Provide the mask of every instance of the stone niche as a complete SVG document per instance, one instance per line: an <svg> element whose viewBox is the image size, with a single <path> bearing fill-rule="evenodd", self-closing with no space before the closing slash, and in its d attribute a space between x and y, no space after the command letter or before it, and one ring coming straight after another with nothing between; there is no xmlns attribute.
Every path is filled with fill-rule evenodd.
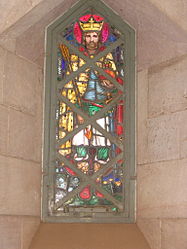
<svg viewBox="0 0 187 249"><path fill-rule="evenodd" d="M120 15L123 19L135 28L137 40L137 85L137 175L137 223L152 249L179 249L187 247L187 216L186 212L187 204L186 180L187 176L187 125L187 86L186 82L187 74L187 3L181 0L166 1L156 0L115 0L105 0L104 2ZM45 27L75 4L77 0L56 0L8 1L2 0L3 6L1 11L0 40L0 153L1 160L0 175L0 198L1 202L0 213L0 249L28 249L34 235L40 225L40 230L36 237L40 236L40 231L49 232L51 228L41 226L40 221L41 173L42 144L43 76L45 33ZM126 234L126 229L121 227L121 236ZM111 229L107 227L108 231L105 237L106 242ZM105 248L105 241L101 241L102 248ZM93 226L92 233L97 230L97 226ZM88 229L84 227L82 232Z"/></svg>

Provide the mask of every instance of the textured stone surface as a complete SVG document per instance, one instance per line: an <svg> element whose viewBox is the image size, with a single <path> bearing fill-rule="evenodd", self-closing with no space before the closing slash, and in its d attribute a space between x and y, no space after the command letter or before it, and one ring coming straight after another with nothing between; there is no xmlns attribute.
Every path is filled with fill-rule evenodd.
<svg viewBox="0 0 187 249"><path fill-rule="evenodd" d="M142 234L139 230L136 224L64 224L42 223L31 245L30 249L107 249L150 249Z"/></svg>
<svg viewBox="0 0 187 249"><path fill-rule="evenodd" d="M44 38L45 24L44 24L40 22L31 27L25 32L17 38L16 43L16 53L34 62L37 62L38 58L42 58L44 59ZM43 64L40 65L43 67ZM40 32L37 31L41 30L40 31ZM43 61L44 64L44 60Z"/></svg>
<svg viewBox="0 0 187 249"><path fill-rule="evenodd" d="M154 162L159 161L176 159L180 158L180 141L179 130L180 132L179 121L181 117L182 116L178 113L175 113L177 114L158 116L160 117L149 119L147 125L148 123L148 162Z"/></svg>
<svg viewBox="0 0 187 249"><path fill-rule="evenodd" d="M13 24L20 18L24 15L30 10L34 7L40 2L43 0L33 0L29 1L21 0L10 0L12 1L1 0L0 6L3 11L1 12L0 21L0 33L7 29L9 27Z"/></svg>
<svg viewBox="0 0 187 249"><path fill-rule="evenodd" d="M149 103L149 117L155 116L166 113L170 113L187 109L187 85L186 81L187 77L187 56L177 59L156 67L156 66L150 71L149 76L149 97L148 95Z"/></svg>
<svg viewBox="0 0 187 249"><path fill-rule="evenodd" d="M4 107L0 105L0 153L5 154L7 153L8 137L8 115L9 111L8 108Z"/></svg>
<svg viewBox="0 0 187 249"><path fill-rule="evenodd" d="M182 141L181 144L181 157L183 158L187 158L187 138L184 138L186 139Z"/></svg>
<svg viewBox="0 0 187 249"><path fill-rule="evenodd" d="M166 0L162 1L158 0L149 0L163 12L173 20L173 22L175 22L185 30L187 31L187 2L182 0L173 0L175 1Z"/></svg>
<svg viewBox="0 0 187 249"><path fill-rule="evenodd" d="M10 116L9 127L10 131L9 135L8 152L11 156L13 156L23 158L29 160L40 161L41 159L41 141L42 137L41 130L38 123L39 121L34 117L24 113L10 109Z"/></svg>
<svg viewBox="0 0 187 249"><path fill-rule="evenodd" d="M3 101L3 89L4 73L4 68L5 64L6 52L3 48L0 47L0 103L4 102Z"/></svg>
<svg viewBox="0 0 187 249"><path fill-rule="evenodd" d="M122 0L124 1L118 0L115 1L109 0L104 1L125 20L137 30L137 45L138 65L139 69L147 68L151 65L159 63L171 58L182 55L187 53L187 35L185 30L176 23L162 11L149 0ZM15 49L15 39L21 40L21 36L27 39L29 45L29 33L26 32L33 26L40 22L42 23L44 19L49 20L45 26L47 26L51 21L51 13L54 12L53 19L62 14L77 1L76 0L66 1L55 0L55 1L46 0L40 3L14 25L1 35L0 43L5 47ZM34 57L38 54L35 51L41 47L45 40L40 40L38 44L32 43L36 45L36 49L31 44L31 49L18 47L19 49L30 57ZM35 32L39 34L43 33L43 27L40 28ZM40 56L36 61L41 63L42 59ZM28 35L24 34L25 31ZM9 43L14 43L10 45Z"/></svg>
<svg viewBox="0 0 187 249"><path fill-rule="evenodd" d="M4 157L0 157L0 164L1 162L0 171L0 198L1 202L0 209L0 214L13 215L29 215L40 216L40 202L41 176L41 172L40 165L38 164L14 158Z"/></svg>
<svg viewBox="0 0 187 249"><path fill-rule="evenodd" d="M182 113L181 111L181 117L179 122L180 132L180 154L181 158L187 158L187 111L183 111Z"/></svg>
<svg viewBox="0 0 187 249"><path fill-rule="evenodd" d="M44 0L34 8L20 19L13 25L3 32L2 35L0 32L0 44L5 48L12 52L16 52L16 49L23 51L23 57L24 54L31 55L32 59L39 56L35 62L40 63L43 67L43 55L39 54L38 48L44 47L44 39L39 41L38 37L41 37L41 34L43 34L46 26L59 16L61 15L77 1L75 0L68 0L70 1L62 0ZM35 40L32 40L31 33L35 29L35 25L41 28L35 31L38 36ZM30 60L29 55L27 58ZM30 38L33 42L30 42ZM38 41L36 44L36 39ZM27 43L24 41L27 40Z"/></svg>
<svg viewBox="0 0 187 249"><path fill-rule="evenodd" d="M157 219L138 219L137 223L138 225L138 226L144 235L151 248L152 249L162 249L161 246L161 220Z"/></svg>
<svg viewBox="0 0 187 249"><path fill-rule="evenodd" d="M161 218L165 217L169 218L186 217L187 201L187 192L185 191L187 188L187 166L187 160L173 160L171 161L163 162L146 165L142 165L138 167L138 202L138 218Z"/></svg>
<svg viewBox="0 0 187 249"><path fill-rule="evenodd" d="M137 59L139 68L147 68L153 65L177 56L187 53L187 39L186 2L182 0L141 0L106 0L106 2L136 29L137 39ZM75 1L49 0L43 1L28 13L27 12L41 0L31 1L15 0L9 1L1 0L0 30L5 29L12 25L3 35L0 39L4 46L43 66L43 39L42 34L44 26L51 22L50 15L54 18L65 11ZM139 215L145 217L186 217L186 184L186 161L182 160L179 164L173 161L148 165L141 165L140 178L138 182L139 193L138 198ZM181 158L187 158L186 112L154 118L146 122L145 116L146 100L143 104L143 98L146 94L144 86L139 90L138 105L138 163L143 164L151 162ZM149 114L151 118L159 115L186 110L186 94L185 90L186 82L186 59L174 65L165 64L167 68L163 68L159 71L151 72L149 94ZM35 188L34 180L38 173L27 169L22 172L17 165L18 159L12 159L10 164L17 168L9 168L2 158L1 159L2 166L0 178L2 182L0 193L7 191L1 202L14 209L7 208L9 212L22 213L21 204L29 213L36 208L33 199L25 194L25 189L29 194L30 187ZM21 73L25 71L29 79L34 77L26 65L17 61L17 57L8 55L10 60L5 61L8 66L8 82L4 86L4 103L31 115L39 115L38 104L34 89L33 81L28 84L26 75ZM38 128L42 123L28 115L11 110L10 117L10 134L9 153L14 156L34 160L40 160L40 142L41 132ZM27 246L37 225L37 221L30 222L24 221L21 226L19 219L5 220L1 224L0 249L21 249ZM186 221L172 220L164 220L162 228L162 249L186 249ZM159 225L156 219L140 219L139 225L153 248L160 246ZM5 108L1 106L0 139L0 149L6 151L7 112ZM2 82L5 51L0 48L0 103L2 103ZM141 72L139 77L140 87L144 84L145 72ZM21 244L20 243L20 225L22 229ZM13 25L22 15L26 15ZM145 132L147 126L148 132L148 138ZM27 202L31 210L27 210ZM12 203L7 197L12 197ZM26 161L24 166L28 166ZM37 192L41 192L38 187ZM146 154L146 145L148 149ZM97 231L98 227L93 232Z"/></svg>
<svg viewBox="0 0 187 249"><path fill-rule="evenodd" d="M19 217L7 216L0 216L0 248L3 249L21 249L21 224L20 219Z"/></svg>
<svg viewBox="0 0 187 249"><path fill-rule="evenodd" d="M147 129L147 108L148 86L148 77L147 70L146 70L138 73L137 92L137 125L138 129L137 136L137 145L138 161L137 159L138 164L141 164L147 162L147 148L148 144Z"/></svg>
<svg viewBox="0 0 187 249"><path fill-rule="evenodd" d="M137 33L137 47L138 69L148 68L150 65L154 65L177 56L182 55L187 53L187 34L181 27L174 23L172 19L167 17L164 12L157 8L151 1L147 0L140 1L136 0L126 0L122 1L118 0L115 1L109 0L106 1L113 10L119 13L120 16L136 29Z"/></svg>
<svg viewBox="0 0 187 249"><path fill-rule="evenodd" d="M16 53L30 60L43 67L44 65L44 47L45 43L44 41L45 29L49 24L50 23L59 16L60 16L71 6L76 2L75 0L65 1L61 1L57 0L52 2L48 1L43 2L42 4L35 9L35 12L37 8L39 10L37 12L41 14L41 8L40 11L38 7L42 6L41 7L45 12L47 7L48 14L44 15L42 19L39 19L39 21L35 23L24 32L19 35L16 40ZM58 2L59 2L58 6L56 6ZM43 9L42 7L43 4Z"/></svg>
<svg viewBox="0 0 187 249"><path fill-rule="evenodd" d="M35 234L39 227L40 222L40 218L38 217L30 217L22 216L21 219L21 248L19 249L28 249L33 238Z"/></svg>
<svg viewBox="0 0 187 249"><path fill-rule="evenodd" d="M0 248L3 249L28 249L30 245L31 241L39 226L40 221L40 217L24 216L0 216L0 232L1 236L0 243Z"/></svg>
<svg viewBox="0 0 187 249"><path fill-rule="evenodd" d="M35 118L36 120L35 126L36 128L36 133L35 144L39 147L35 149L36 155L36 159L41 162L42 160L42 146L43 122L43 117L44 99L44 86L43 73L40 69L39 74L39 80L40 84L37 85L36 92L37 92L36 94L37 102L36 100L37 105Z"/></svg>
<svg viewBox="0 0 187 249"><path fill-rule="evenodd" d="M34 114L36 109L36 88L38 83L39 85L39 71L37 66L32 63L28 62L28 61L17 56L11 53L8 53L6 61L5 75L4 88L4 103L8 105L12 106L18 109L31 114Z"/></svg>
<svg viewBox="0 0 187 249"><path fill-rule="evenodd" d="M165 249L186 249L187 247L187 219L176 219L172 220L164 220L162 226L162 248Z"/></svg>

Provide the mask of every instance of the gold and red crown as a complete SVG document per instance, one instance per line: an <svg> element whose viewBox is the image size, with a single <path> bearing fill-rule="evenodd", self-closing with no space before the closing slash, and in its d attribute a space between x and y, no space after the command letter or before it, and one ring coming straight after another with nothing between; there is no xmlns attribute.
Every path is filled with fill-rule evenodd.
<svg viewBox="0 0 187 249"><path fill-rule="evenodd" d="M84 32L89 31L101 31L103 26L104 21L103 23L103 21L98 22L92 17L86 22L84 22L80 21L79 23L81 28Z"/></svg>

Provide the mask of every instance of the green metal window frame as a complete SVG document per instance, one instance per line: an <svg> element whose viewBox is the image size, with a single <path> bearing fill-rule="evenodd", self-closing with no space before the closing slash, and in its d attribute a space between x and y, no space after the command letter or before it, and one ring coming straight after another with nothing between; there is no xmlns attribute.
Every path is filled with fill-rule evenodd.
<svg viewBox="0 0 187 249"><path fill-rule="evenodd" d="M135 220L135 193L136 183L135 160L135 33L134 29L127 24L122 19L100 0L81 0L59 18L47 27L46 32L46 55L45 78L45 96L44 129L43 167L42 220L45 222L81 222L110 223L133 223ZM89 8L96 10L98 14L106 18L119 30L122 35L120 39L115 42L96 56L90 61L66 78L66 82L67 82L90 66L97 67L94 63L105 54L110 51L122 42L125 44L125 66L126 70L125 81L125 101L126 105L125 118L125 184L125 208L123 213L113 215L106 213L101 215L80 213L78 216L71 216L67 214L54 214L49 212L50 202L49 196L53 188L54 161L56 157L56 143L54 134L56 129L55 111L56 109L57 98L62 100L71 107L71 105L64 96L57 96L58 83L56 77L56 67L57 55L56 51L59 40L58 32L64 28L79 15L84 15ZM87 62L88 58L72 46L71 49L79 56ZM109 76L101 68L97 68L97 71L100 71L107 79ZM72 104L72 108L73 108L84 117L84 114ZM117 86L116 82L110 78L110 80L115 85L123 90L123 86ZM68 42L64 39L60 38L65 45L70 46ZM95 122L95 126L99 131L99 125ZM100 116L103 114L101 110ZM54 203L52 207L56 207Z"/></svg>

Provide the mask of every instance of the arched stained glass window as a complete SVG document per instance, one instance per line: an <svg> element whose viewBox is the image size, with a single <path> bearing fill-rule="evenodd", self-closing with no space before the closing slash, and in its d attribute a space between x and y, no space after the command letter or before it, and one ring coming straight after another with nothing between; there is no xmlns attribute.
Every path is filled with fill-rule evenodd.
<svg viewBox="0 0 187 249"><path fill-rule="evenodd" d="M135 186L134 157L134 61L134 31L106 6L101 1L86 1L82 0L65 14L47 28L46 80L45 111L44 171L43 215L44 221L71 222L128 222L133 221L134 213L134 190Z"/></svg>

